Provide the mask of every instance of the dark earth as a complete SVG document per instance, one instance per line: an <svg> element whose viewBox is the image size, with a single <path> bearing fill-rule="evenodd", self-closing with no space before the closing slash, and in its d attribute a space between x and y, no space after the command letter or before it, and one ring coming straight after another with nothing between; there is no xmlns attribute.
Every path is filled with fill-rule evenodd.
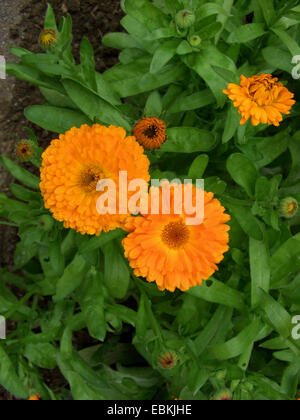
<svg viewBox="0 0 300 420"><path fill-rule="evenodd" d="M101 46L101 39L106 33L121 31L120 21L123 15L120 5L120 0L48 0L53 7L58 20L63 14L70 13L73 19L73 33L74 37L73 44L75 57L78 57L79 48L82 37L87 37L91 42L95 51L96 69L101 72L117 63L118 51ZM1 93L0 98L0 153L13 158L16 145L20 139L29 137L24 127L29 127L34 130L42 147L46 147L53 138L53 134L34 126L25 119L23 112L25 107L35 104L41 104L43 100L38 88L8 76L6 80L0 80ZM4 55L7 61L15 60L8 52L8 46L19 46L35 52L42 52L38 42L39 35L43 27L43 21L47 6L46 0L0 0L0 55ZM15 228L0 225L0 266L13 269L13 256L18 237ZM49 371L42 370L41 373L49 387L57 390L66 386L66 382L57 370ZM0 166L0 191L9 194L9 186L12 181L11 176ZM0 385L0 400L15 400L13 396L9 394ZM80 347L82 341L88 340L88 336L83 332L76 338ZM25 166L33 171L33 167Z"/></svg>

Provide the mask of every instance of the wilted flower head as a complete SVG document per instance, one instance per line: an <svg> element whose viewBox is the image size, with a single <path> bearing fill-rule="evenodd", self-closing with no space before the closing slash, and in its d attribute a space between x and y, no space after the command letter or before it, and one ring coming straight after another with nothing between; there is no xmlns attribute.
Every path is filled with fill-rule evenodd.
<svg viewBox="0 0 300 420"><path fill-rule="evenodd" d="M166 127L165 122L155 117L149 117L147 118L143 118L137 122L133 130L133 134L140 145L142 145L146 150L150 150L159 149L166 140L167 139L166 134Z"/></svg>
<svg viewBox="0 0 300 420"><path fill-rule="evenodd" d="M51 29L46 29L41 32L39 39L41 45L46 48L50 46L52 46L56 44L58 39L58 36L55 30Z"/></svg>
<svg viewBox="0 0 300 420"><path fill-rule="evenodd" d="M280 204L280 215L285 218L289 219L294 217L297 214L299 206L298 202L295 198L291 197L286 197L288 198L283 199Z"/></svg>
<svg viewBox="0 0 300 420"><path fill-rule="evenodd" d="M174 351L170 350L160 355L159 360L159 365L164 369L171 369L175 367L179 360L178 356L177 355Z"/></svg>
<svg viewBox="0 0 300 420"><path fill-rule="evenodd" d="M35 153L35 147L36 149L34 142L30 140L21 140L17 145L15 152L17 156L18 159L22 161L28 161L32 159L34 157Z"/></svg>
<svg viewBox="0 0 300 420"><path fill-rule="evenodd" d="M291 107L295 104L295 100L293 100L294 94L292 93L279 82L277 78L273 78L271 74L263 74L247 78L242 75L240 79L240 85L229 83L228 88L223 91L233 102L235 107L239 108L239 112L242 116L241 125L245 124L251 117L252 125L256 126L260 124L260 123L278 126L283 119L282 114L289 114Z"/></svg>

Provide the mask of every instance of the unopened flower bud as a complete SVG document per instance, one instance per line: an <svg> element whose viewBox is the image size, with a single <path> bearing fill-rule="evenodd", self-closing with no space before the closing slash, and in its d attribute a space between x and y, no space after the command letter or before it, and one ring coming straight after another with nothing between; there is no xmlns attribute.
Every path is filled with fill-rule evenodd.
<svg viewBox="0 0 300 420"><path fill-rule="evenodd" d="M179 27L184 29L189 28L194 25L196 18L195 14L192 12L186 9L180 11L176 14L175 21L178 26Z"/></svg>
<svg viewBox="0 0 300 420"><path fill-rule="evenodd" d="M299 206L298 202L295 198L291 197L290 197L283 199L280 204L280 215L285 218L290 219L294 217L297 214Z"/></svg>
<svg viewBox="0 0 300 420"><path fill-rule="evenodd" d="M198 35L194 35L189 38L189 42L192 47L199 47L202 41L201 39Z"/></svg>

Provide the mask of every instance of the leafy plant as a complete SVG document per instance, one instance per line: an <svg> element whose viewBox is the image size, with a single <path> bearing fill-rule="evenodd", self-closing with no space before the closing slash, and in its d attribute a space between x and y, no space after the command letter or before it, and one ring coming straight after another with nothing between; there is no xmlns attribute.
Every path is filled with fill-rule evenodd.
<svg viewBox="0 0 300 420"><path fill-rule="evenodd" d="M57 134L82 125L95 123L122 126L130 135L136 122L143 117L158 117L167 124L167 140L159 150L146 152L151 164L150 173L153 178L205 179L205 191L213 192L231 215L230 250L212 279L183 293L159 291L156 285L135 276L124 257L121 241L127 233L119 229L97 236L87 236L65 228L45 210L39 188L40 179L2 155L1 164L20 182L10 187L16 199L0 194L0 222L18 227L20 241L16 248L14 273L1 268L0 314L17 325L0 345L0 383L20 399L39 392L43 399L169 399L173 397L192 400L218 399L221 390L227 389L234 400L292 400L299 394L300 341L292 337L293 317L300 312L300 228L299 212L291 219L284 219L279 210L280 200L291 196L300 202L300 131L298 102L278 128L263 124L254 127L249 120L243 127L237 111L222 93L229 83L239 83L239 77L271 72L299 98L300 83L291 77L293 56L300 55L300 8L298 1L252 0L211 0L121 0L126 17L121 21L126 32L107 34L102 41L104 45L121 50L118 64L103 74L96 72L92 46L87 39L82 39L80 63L76 63L72 53L72 21L69 15L57 25L50 5L47 12L44 29L53 29L57 35L56 42L39 55L14 46L10 51L21 60L7 65L8 73L39 87L46 102L25 108L26 119L41 127ZM39 369L54 369L57 365L71 388L48 389ZM72 337L84 329L88 330L90 345L85 348L74 348ZM166 369L158 361L167 354L177 360L174 367ZM16 288L22 293L20 299L11 292Z"/></svg>

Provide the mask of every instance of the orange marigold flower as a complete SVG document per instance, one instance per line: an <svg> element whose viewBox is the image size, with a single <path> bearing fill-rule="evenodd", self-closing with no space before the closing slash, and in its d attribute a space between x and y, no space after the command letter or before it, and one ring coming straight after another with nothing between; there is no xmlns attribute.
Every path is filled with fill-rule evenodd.
<svg viewBox="0 0 300 420"><path fill-rule="evenodd" d="M42 46L46 48L50 46L55 45L58 39L58 37L56 31L52 29L46 29L41 32L39 39Z"/></svg>
<svg viewBox="0 0 300 420"><path fill-rule="evenodd" d="M34 395L30 396L31 397L27 400L37 400L35 401L40 400L40 398L41 398L39 394Z"/></svg>
<svg viewBox="0 0 300 420"><path fill-rule="evenodd" d="M79 128L74 127L59 138L52 141L50 145L42 155L41 180L40 188L45 202L45 207L53 213L53 217L59 221L64 222L65 228L72 228L83 234L98 235L103 231L109 231L122 226L128 215L119 215L117 203L116 214L99 215L96 206L100 193L96 191L97 182L103 179L114 180L117 192L119 188L119 171L127 171L128 185L131 180L138 178L149 182L149 161L143 152L143 148L137 143L134 137L126 137L126 131L122 128L113 126L107 127L96 124L91 127L84 125ZM129 198L135 193L128 193Z"/></svg>
<svg viewBox="0 0 300 420"><path fill-rule="evenodd" d="M135 125L133 130L133 134L136 138L139 144L143 146L146 149L150 150L159 149L162 145L167 139L166 134L166 127L165 122L155 117L151 117L149 118L143 118Z"/></svg>
<svg viewBox="0 0 300 420"><path fill-rule="evenodd" d="M123 241L126 256L136 276L144 277L150 282L156 282L160 290L167 290L174 292L176 287L185 292L193 286L201 285L203 280L210 278L218 268L217 264L223 260L224 253L228 251L229 233L230 227L225 223L230 220L230 216L224 213L225 209L212 193L204 192L204 219L201 225L189 225L185 221L192 216L184 211L180 214L175 214L174 205L175 188L170 188L171 205L170 210L171 214L163 214L161 207L158 214L150 214L139 217L130 217L126 227L131 232ZM160 195L160 204L162 201L162 185L158 191ZM182 184L177 184L177 188L183 188ZM196 189L192 186L194 195ZM155 187L151 187L150 194Z"/></svg>
<svg viewBox="0 0 300 420"><path fill-rule="evenodd" d="M278 126L283 119L282 114L289 114L291 107L295 104L295 100L293 100L294 94L292 93L279 82L277 78L273 78L271 74L262 74L247 78L242 75L240 79L240 85L230 83L227 89L223 90L233 102L235 107L239 108L239 113L243 116L240 122L242 126L251 118L252 125L256 126L260 124L260 123Z"/></svg>
<svg viewBox="0 0 300 420"><path fill-rule="evenodd" d="M30 140L21 140L18 144L15 152L19 160L20 159L22 161L27 161L31 159L34 156L35 152L35 147L34 142L33 142Z"/></svg>

